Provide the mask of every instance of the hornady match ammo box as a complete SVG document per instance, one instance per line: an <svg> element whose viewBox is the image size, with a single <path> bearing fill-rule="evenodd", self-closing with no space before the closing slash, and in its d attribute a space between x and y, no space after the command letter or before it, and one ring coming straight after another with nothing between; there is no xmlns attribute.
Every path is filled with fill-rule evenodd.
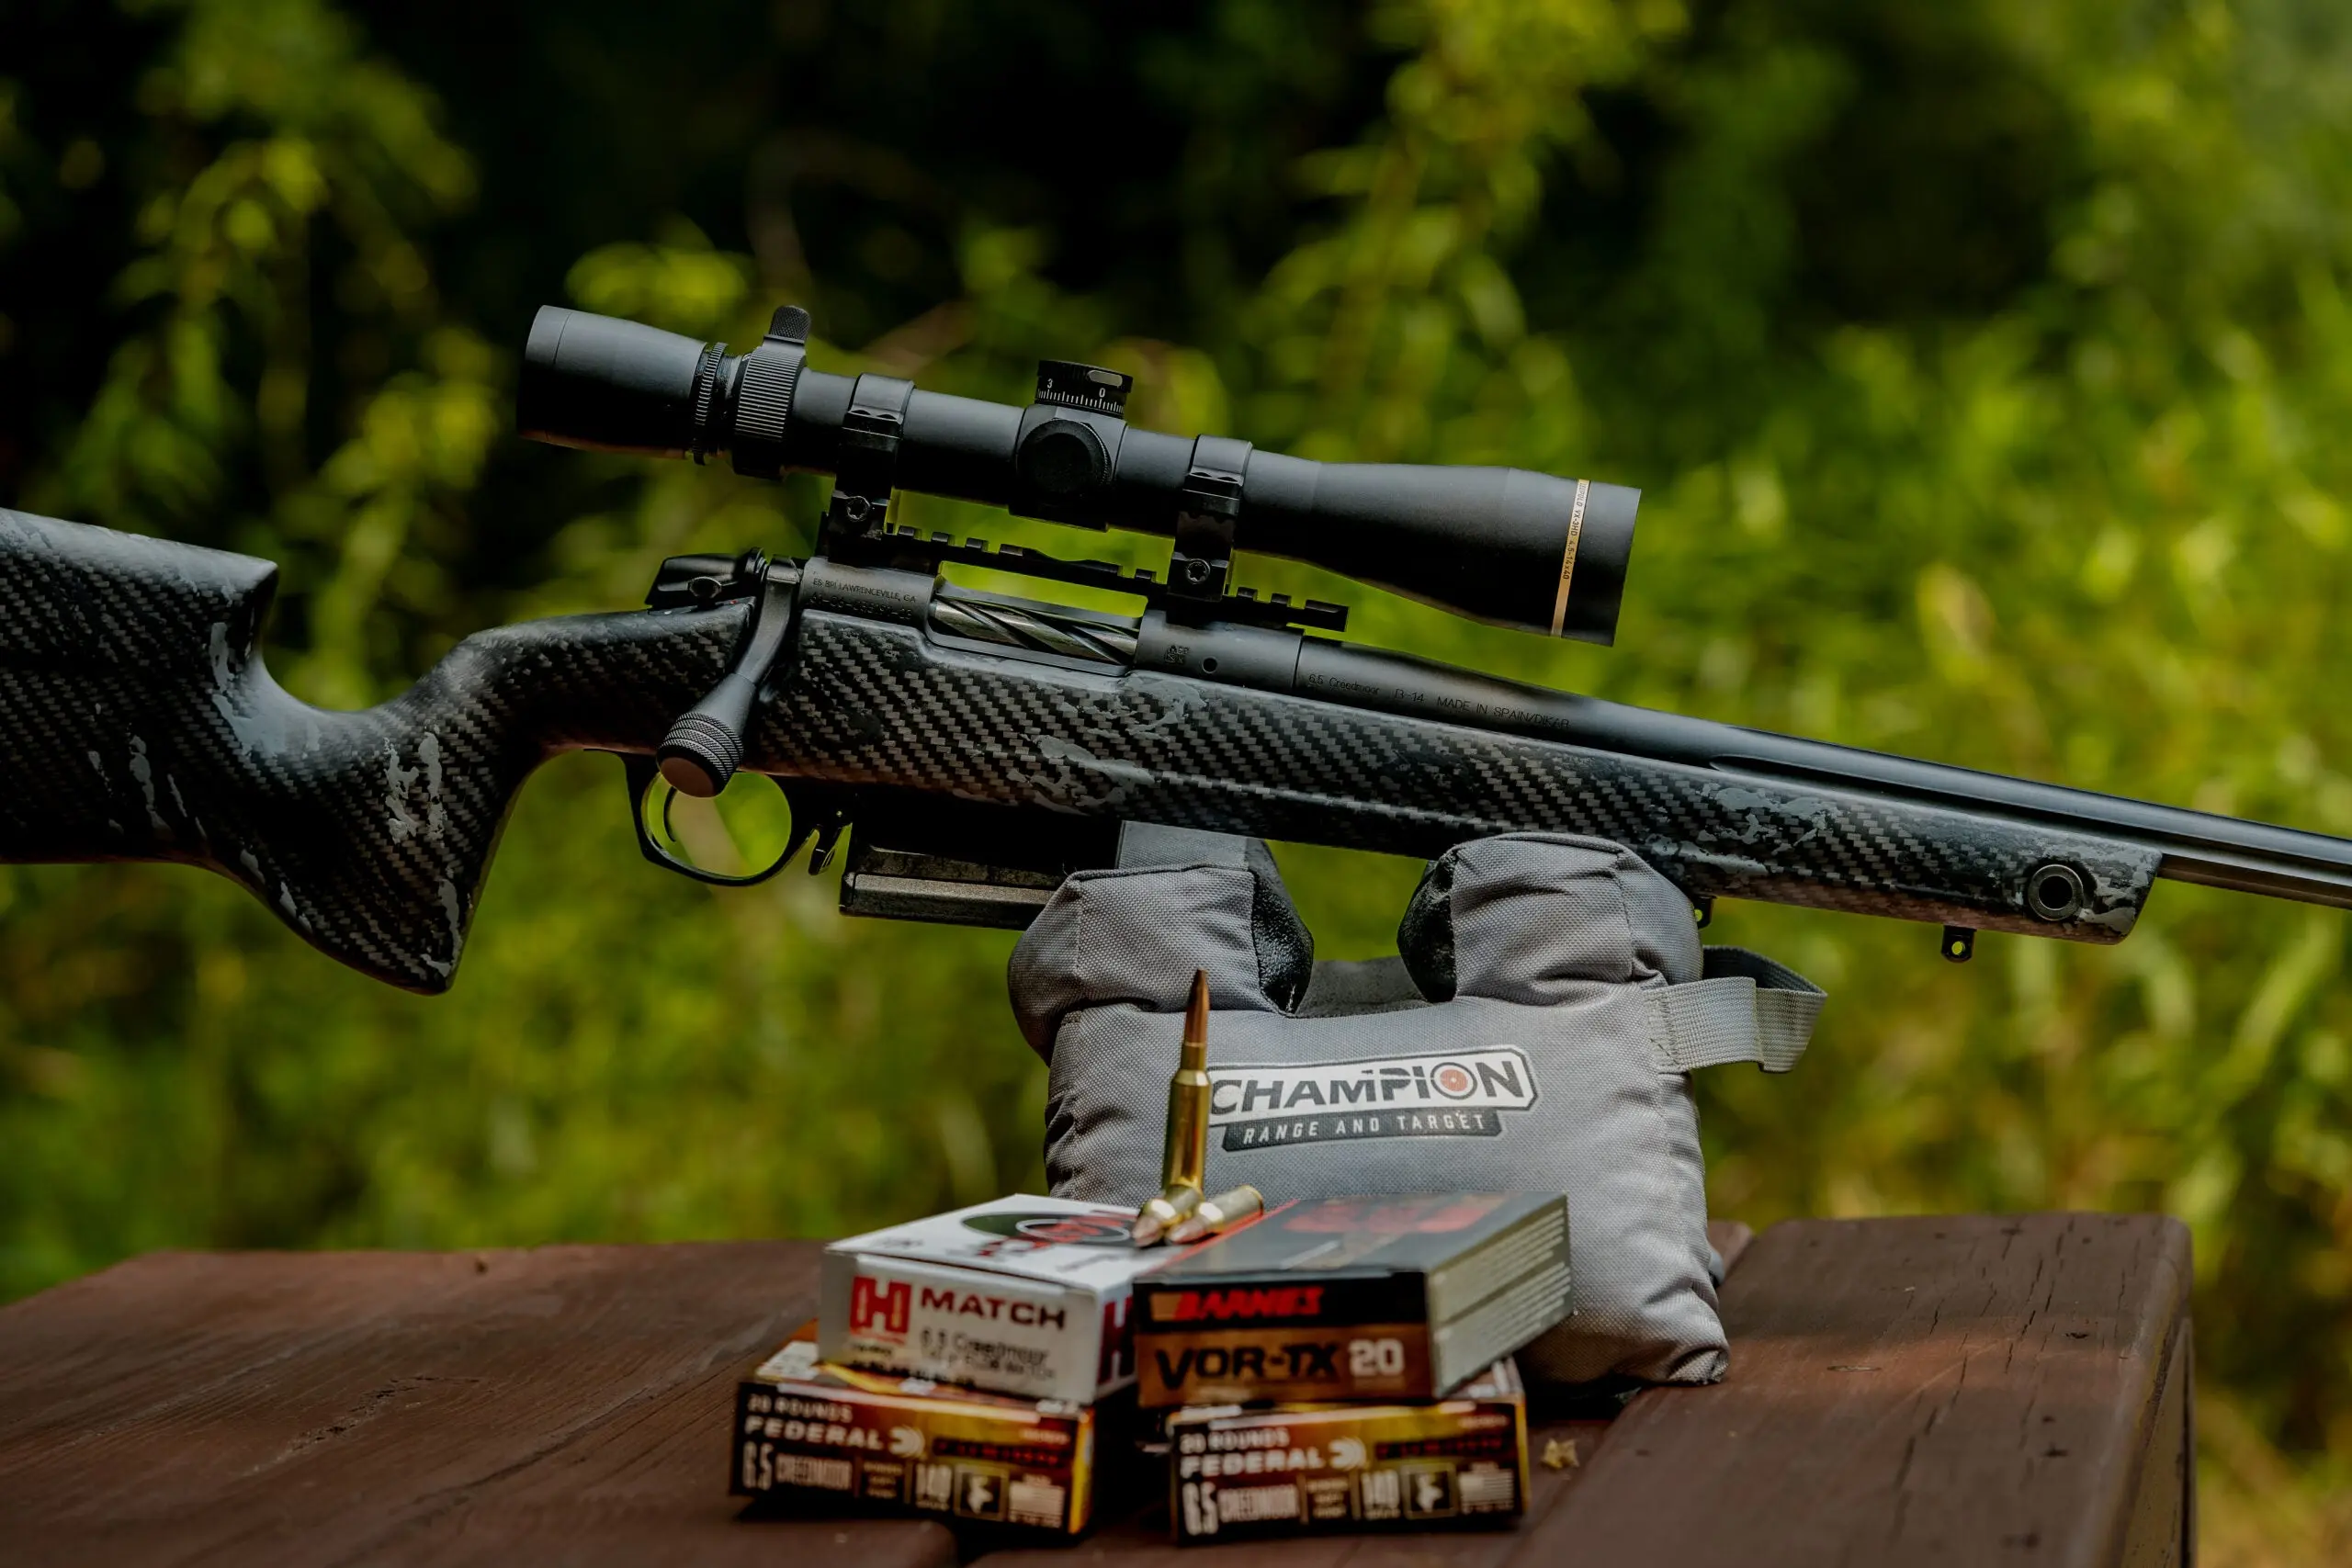
<svg viewBox="0 0 2352 1568"><path fill-rule="evenodd" d="M1507 1359L1498 1362L1443 1402L1386 1404L1300 1404L1252 1409L1186 1409L1169 1417L1171 1524L1179 1543L1193 1544L1240 1538L1399 1529L1415 1530L1509 1522L1523 1510L1527 1478L1525 1397L1514 1366Z"/></svg>
<svg viewBox="0 0 2352 1568"><path fill-rule="evenodd" d="M731 1493L846 1512L902 1513L1074 1535L1086 1526L1091 1507L1098 1427L1095 1409L1057 1400L1023 1400L822 1364L812 1322L738 1387Z"/></svg>
<svg viewBox="0 0 2352 1568"><path fill-rule="evenodd" d="M1083 1404L1131 1382L1135 1378L1130 1313L1132 1282L1169 1256L1131 1245L1132 1211L1061 1200L1017 1195L833 1243L824 1256L820 1323L820 1355L828 1362L927 1378L1032 1398L1056 1398Z"/></svg>
<svg viewBox="0 0 2352 1568"><path fill-rule="evenodd" d="M1441 1395L1570 1315L1567 1208L1562 1196L1448 1195L1303 1201L1276 1207L1254 1223L1193 1249L1138 1280L1136 1341L1141 1405L1148 1408L1277 1401L1425 1400Z"/></svg>

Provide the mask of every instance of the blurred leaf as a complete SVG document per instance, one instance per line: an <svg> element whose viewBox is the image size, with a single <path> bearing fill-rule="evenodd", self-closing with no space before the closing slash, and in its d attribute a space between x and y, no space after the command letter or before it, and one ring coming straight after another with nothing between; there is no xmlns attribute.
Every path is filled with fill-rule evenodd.
<svg viewBox="0 0 2352 1568"><path fill-rule="evenodd" d="M1329 458L1505 463L1641 485L1645 523L1616 650L1476 627L1291 563L1244 558L1243 581L1352 604L1351 637L1623 700L2341 832L2352 831L2345 512L2352 420L2352 18L2313 0L2222 6L1439 0L1126 8L629 6L609 0L503 11L306 0L144 0L43 33L41 76L0 82L0 474L29 507L268 555L285 566L272 661L308 697L356 705L393 693L466 632L511 616L631 604L665 554L805 547L823 486L528 447L506 438L510 370L533 304L554 298L742 346L786 297L816 310L815 363L1019 401L1041 356L1091 359L1137 374L1136 423ZM154 1245L418 1245L835 1232L1039 1181L1045 1078L1001 1002L1004 935L841 920L822 879L718 895L655 874L635 857L610 763L571 758L530 786L506 840L458 991L423 1003L333 969L236 889L163 867L0 869L0 1292L23 1292ZM1932 931L1834 914L1724 904L1714 935L1782 955L1834 992L1812 1055L1789 1079L1726 1070L1701 1077L1714 1204L1739 1216L2057 1206L2168 1207L2194 1224L2213 1561L2334 1562L2352 1447L2352 1025L2340 916L2167 884L2118 949L1986 937L1965 969L1940 961ZM1417 868L1304 845L1280 852L1326 955L1385 952ZM910 494L909 522L1069 552L1067 530ZM1045 143L1012 103L1102 117ZM1114 533L1084 552L1156 567L1165 545Z"/></svg>

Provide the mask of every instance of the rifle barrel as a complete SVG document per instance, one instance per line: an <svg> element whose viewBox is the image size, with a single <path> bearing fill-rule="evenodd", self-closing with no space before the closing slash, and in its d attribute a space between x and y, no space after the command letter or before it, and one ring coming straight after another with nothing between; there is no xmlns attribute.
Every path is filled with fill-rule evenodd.
<svg viewBox="0 0 2352 1568"><path fill-rule="evenodd" d="M1596 749L1845 793L1891 795L1962 810L1987 812L2137 845L2160 852L2165 878L2333 907L2352 908L2352 840L2312 832L1645 709L1445 666L1416 656L1308 638L1303 643L1296 690L1384 711L1464 723Z"/></svg>

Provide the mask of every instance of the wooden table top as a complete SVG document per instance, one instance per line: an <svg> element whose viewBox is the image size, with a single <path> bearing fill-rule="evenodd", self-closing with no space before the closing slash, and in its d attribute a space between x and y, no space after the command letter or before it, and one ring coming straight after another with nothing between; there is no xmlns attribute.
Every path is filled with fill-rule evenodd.
<svg viewBox="0 0 2352 1568"><path fill-rule="evenodd" d="M726 1490L735 1382L816 1308L818 1243L772 1242L455 1253L157 1254L0 1308L0 1556L13 1562L462 1562L952 1563L958 1542L934 1522L744 1519ZM1794 1223L1770 1228L1739 1258L1723 1293L1735 1367L1724 1386L1643 1393L1612 1422L1549 1423L1536 1430L1530 1513L1515 1530L1442 1537L1329 1538L1273 1546L1186 1549L1185 1564L1274 1558L1289 1568L1380 1562L1718 1563L2178 1562L2190 1515L2187 1233L2161 1216L2036 1215ZM1175 1561L1175 1548L1130 1519L1070 1550L997 1554L991 1563Z"/></svg>

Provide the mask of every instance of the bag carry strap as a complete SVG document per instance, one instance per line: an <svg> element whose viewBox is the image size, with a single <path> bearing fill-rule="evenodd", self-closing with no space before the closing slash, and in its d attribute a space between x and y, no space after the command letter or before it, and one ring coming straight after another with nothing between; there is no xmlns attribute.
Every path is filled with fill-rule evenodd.
<svg viewBox="0 0 2352 1568"><path fill-rule="evenodd" d="M1657 1024L1651 1035L1660 1071L1684 1072L1716 1065L1752 1061L1768 1072L1788 1072L1804 1053L1826 993L1794 972L1762 954L1733 947L1706 947L1702 979L1645 993L1654 1001Z"/></svg>

